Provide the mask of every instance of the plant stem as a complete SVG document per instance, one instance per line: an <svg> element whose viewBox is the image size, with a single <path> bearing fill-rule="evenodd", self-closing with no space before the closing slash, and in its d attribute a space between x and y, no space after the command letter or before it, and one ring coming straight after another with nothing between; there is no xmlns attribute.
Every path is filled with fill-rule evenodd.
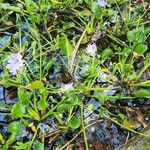
<svg viewBox="0 0 150 150"><path fill-rule="evenodd" d="M84 111L83 113L84 109L83 111L83 105L81 105L81 119L82 129L84 129L83 132L84 139L85 145L86 150L89 150L88 145L86 133L84 123Z"/></svg>
<svg viewBox="0 0 150 150"><path fill-rule="evenodd" d="M77 134L68 142L62 147L58 150L63 150L64 149L72 142L80 135L83 131L84 130L95 124L99 123L103 121L104 120L101 119L97 120L94 122L86 126L81 130L77 133L79 134Z"/></svg>

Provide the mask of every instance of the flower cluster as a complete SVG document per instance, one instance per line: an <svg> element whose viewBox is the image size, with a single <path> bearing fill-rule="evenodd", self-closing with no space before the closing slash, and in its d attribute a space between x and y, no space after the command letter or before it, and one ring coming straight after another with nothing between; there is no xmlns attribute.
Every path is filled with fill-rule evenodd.
<svg viewBox="0 0 150 150"><path fill-rule="evenodd" d="M64 90L73 90L74 89L73 84L74 83L70 83L66 84L62 83L61 86L61 88L59 89Z"/></svg>
<svg viewBox="0 0 150 150"><path fill-rule="evenodd" d="M24 65L24 61L22 59L22 55L19 53L14 53L16 54L11 54L7 62L6 68L7 67L11 75L16 75L18 70L19 73L20 72L24 71L23 70Z"/></svg>
<svg viewBox="0 0 150 150"><path fill-rule="evenodd" d="M98 0L98 4L102 7L104 7L108 5L108 4L107 0Z"/></svg>
<svg viewBox="0 0 150 150"><path fill-rule="evenodd" d="M92 56L95 56L97 49L97 47L95 43L91 43L93 44L88 44L86 49L86 53L87 53Z"/></svg>

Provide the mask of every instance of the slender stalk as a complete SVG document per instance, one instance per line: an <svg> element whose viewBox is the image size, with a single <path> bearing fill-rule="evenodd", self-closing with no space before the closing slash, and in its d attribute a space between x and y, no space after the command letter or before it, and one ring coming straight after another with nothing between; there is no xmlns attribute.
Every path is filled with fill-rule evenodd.
<svg viewBox="0 0 150 150"><path fill-rule="evenodd" d="M124 129L128 129L127 130L142 136L150 138L150 136L136 131L123 125L115 120L107 116L106 118L107 118L113 122L121 127L126 128Z"/></svg>
<svg viewBox="0 0 150 150"><path fill-rule="evenodd" d="M72 139L59 149L59 150L63 150L72 142L80 135L83 131L84 130L95 124L99 123L103 121L104 120L101 119L97 120L94 122L86 126L81 130L78 132L79 133L75 135Z"/></svg>
<svg viewBox="0 0 150 150"><path fill-rule="evenodd" d="M80 38L71 56L69 62L68 60L68 65L71 72L73 72L73 68L76 56L78 50L82 40L83 40L83 38L86 32L86 27Z"/></svg>
<svg viewBox="0 0 150 150"><path fill-rule="evenodd" d="M85 129L84 122L84 113L83 110L84 112L83 107L81 104L81 119L82 129ZM83 133L85 145L86 150L89 150L87 139L86 132L86 130L83 130Z"/></svg>
<svg viewBox="0 0 150 150"><path fill-rule="evenodd" d="M29 150L31 149L33 142L34 142L37 135L38 130L38 128L36 132L35 132L31 141L31 143L28 149Z"/></svg>

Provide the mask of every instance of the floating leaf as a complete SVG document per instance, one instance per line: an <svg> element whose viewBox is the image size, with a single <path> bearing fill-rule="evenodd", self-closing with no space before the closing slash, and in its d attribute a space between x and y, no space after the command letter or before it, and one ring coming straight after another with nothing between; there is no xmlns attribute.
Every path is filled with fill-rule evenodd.
<svg viewBox="0 0 150 150"><path fill-rule="evenodd" d="M25 113L25 107L19 102L17 102L12 108L11 113L13 117L18 118L23 117Z"/></svg>
<svg viewBox="0 0 150 150"><path fill-rule="evenodd" d="M27 89L31 90L40 89L44 89L44 86L42 81L36 80L38 81L35 81L27 85L26 86Z"/></svg>
<svg viewBox="0 0 150 150"><path fill-rule="evenodd" d="M81 123L79 119L75 116L73 116L70 121L68 125L69 127L73 129L77 129L80 125Z"/></svg>

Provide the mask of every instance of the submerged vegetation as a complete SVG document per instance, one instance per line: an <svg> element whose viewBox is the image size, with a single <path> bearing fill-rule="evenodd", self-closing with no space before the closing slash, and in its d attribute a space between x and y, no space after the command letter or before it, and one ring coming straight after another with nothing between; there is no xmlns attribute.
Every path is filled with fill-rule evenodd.
<svg viewBox="0 0 150 150"><path fill-rule="evenodd" d="M96 150L103 150L114 149L128 145L128 141L136 136L140 136L150 138L150 134L144 134L143 130L149 128L150 122L150 19L150 5L149 0L13 0L0 0L0 149L5 150L9 149L13 150L48 150L52 149L61 150L65 149Z"/></svg>

